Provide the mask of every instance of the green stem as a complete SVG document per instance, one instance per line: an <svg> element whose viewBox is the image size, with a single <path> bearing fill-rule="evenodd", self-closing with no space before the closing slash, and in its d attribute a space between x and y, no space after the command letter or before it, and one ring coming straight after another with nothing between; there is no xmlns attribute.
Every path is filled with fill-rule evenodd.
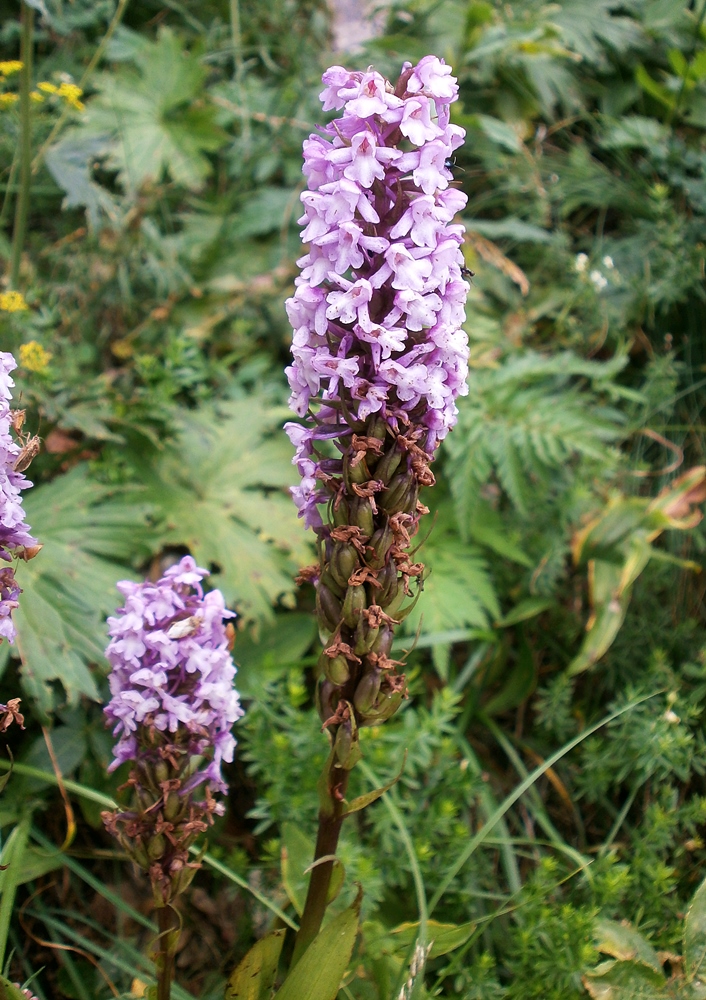
<svg viewBox="0 0 706 1000"><path fill-rule="evenodd" d="M159 946L156 959L156 965L158 974L157 991L157 1000L171 1000L171 984L173 979L175 954L173 942L173 933L176 928L173 911L170 905L158 908L157 912L159 935Z"/></svg>
<svg viewBox="0 0 706 1000"><path fill-rule="evenodd" d="M11 202L11 192L18 190L15 184L15 180L19 163L19 155L17 145L14 150L7 185L5 189L5 194L0 212L0 229L4 228Z"/></svg>
<svg viewBox="0 0 706 1000"><path fill-rule="evenodd" d="M18 285L22 251L24 243L29 206L31 157L31 103L30 96L32 71L34 10L26 3L22 3L21 12L22 27L20 57L23 64L20 79L20 135L19 139L20 173L20 186L16 206L11 256L10 279L10 287L15 290Z"/></svg>
<svg viewBox="0 0 706 1000"><path fill-rule="evenodd" d="M324 778L326 782L326 794L319 815L319 825L312 872L299 930L296 938L291 968L295 966L309 945L318 934L328 903L328 894L334 863L333 856L336 852L343 820L344 804L343 800L348 782L349 772L334 765L332 756L327 763ZM331 858L317 864L320 858Z"/></svg>

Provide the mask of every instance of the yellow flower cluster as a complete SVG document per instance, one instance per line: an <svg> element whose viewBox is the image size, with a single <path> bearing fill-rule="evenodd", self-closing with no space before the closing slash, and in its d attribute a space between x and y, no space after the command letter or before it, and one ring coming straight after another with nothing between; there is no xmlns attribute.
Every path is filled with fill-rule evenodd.
<svg viewBox="0 0 706 1000"><path fill-rule="evenodd" d="M0 94L0 109L12 106L18 99L18 95L12 92L9 92Z"/></svg>
<svg viewBox="0 0 706 1000"><path fill-rule="evenodd" d="M57 86L49 81L43 81L38 84L38 90L32 91L30 96L35 102L40 102L44 101L43 94L55 95L64 100L69 105L79 112L85 111L85 106L80 99L83 94L82 89L75 84L64 82Z"/></svg>
<svg viewBox="0 0 706 1000"><path fill-rule="evenodd" d="M43 346L33 340L20 346L19 351L20 366L29 372L41 373L45 372L52 357L51 353L45 350Z"/></svg>
<svg viewBox="0 0 706 1000"><path fill-rule="evenodd" d="M10 313L27 310L28 307L23 295L19 292L14 290L0 293L0 311L10 312Z"/></svg>
<svg viewBox="0 0 706 1000"><path fill-rule="evenodd" d="M23 68L23 63L18 60L13 60L9 61L0 61L0 76L5 77L19 72Z"/></svg>

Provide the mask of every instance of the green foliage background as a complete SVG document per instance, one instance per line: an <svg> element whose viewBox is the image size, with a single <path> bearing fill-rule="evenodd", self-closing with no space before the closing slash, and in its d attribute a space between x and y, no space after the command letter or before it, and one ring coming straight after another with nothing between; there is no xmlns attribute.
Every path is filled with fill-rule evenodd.
<svg viewBox="0 0 706 1000"><path fill-rule="evenodd" d="M191 550L242 617L236 650L246 704L228 814L210 836L211 852L230 876L204 868L190 899L176 996L220 997L227 973L272 920L252 889L296 917L297 879L280 865L282 845L304 867L316 817L316 782L328 748L310 698L316 650L310 592L292 583L311 546L285 493L294 475L284 434L288 330L283 305L296 272L302 140L323 117L317 98L320 72L334 61L397 75L402 62L434 51L453 65L462 91L453 119L469 133L453 169L468 196L466 262L476 273L467 309L472 371L458 422L435 467L438 483L426 498L437 519L421 554L433 571L397 650L408 655L411 700L391 723L364 733L365 761L380 783L404 773L388 798L349 821L342 846L347 903L362 884L364 929L341 997L394 1000L405 982L421 901L415 870L433 907L438 942L414 994L474 1000L559 1000L702 995L680 960L686 905L706 873L704 534L701 526L663 510L679 488L674 479L705 461L706 1L645 0L490 3L477 0L397 0L385 6L383 32L357 53L331 52L330 14L323 0L132 0L85 83L85 111L67 110L52 97L32 106L31 214L19 281L30 309L0 316L2 350L35 342L52 354L48 366L18 371L17 395L46 446L31 468L36 485L26 499L29 520L45 547L18 575L23 589L17 646L1 648L0 699L23 695L29 726L9 739L19 765L52 771L40 725L48 726L63 776L110 796L122 779L105 777L111 747L99 711L106 694L105 617L116 604L115 581L156 571L165 556ZM149 907L143 889L111 852L94 802L82 797L76 839L63 856L64 882L51 870L66 829L60 798L51 785L17 769L0 804L4 859L29 816L34 824L16 881L18 909L10 924L11 976L32 981L37 997L104 998L149 975ZM80 80L117 11L112 0L36 3L35 81ZM557 762L518 800L453 876L455 862L504 797L536 766L604 716L648 696ZM10 268L20 117L16 104L0 111L0 258ZM19 55L18 4L1 0L1 58ZM621 919L640 931L649 967L622 960ZM368 772L355 771L355 795L371 788ZM594 972L602 952L619 964Z"/></svg>

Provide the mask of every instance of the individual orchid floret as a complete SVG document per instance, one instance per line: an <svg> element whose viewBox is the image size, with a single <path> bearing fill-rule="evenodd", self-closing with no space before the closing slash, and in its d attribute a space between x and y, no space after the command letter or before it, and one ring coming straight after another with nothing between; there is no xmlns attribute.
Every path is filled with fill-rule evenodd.
<svg viewBox="0 0 706 1000"><path fill-rule="evenodd" d="M188 847L223 808L213 796L227 790L220 765L233 759L235 740L230 730L242 713L234 681L236 670L231 654L233 627L224 620L234 617L217 589L204 594L201 581L209 574L186 555L155 583L122 581L118 586L126 604L108 622L111 639L105 654L111 666L109 681L112 698L104 711L118 739L109 771L128 761L132 767L128 784L133 788L135 801L131 810L103 814L106 825L139 864L149 872L158 905L162 906L188 886L196 866L188 860Z"/></svg>
<svg viewBox="0 0 706 1000"><path fill-rule="evenodd" d="M466 205L466 196L455 186L450 164L465 132L450 122L450 106L459 92L450 67L431 54L414 66L406 62L395 84L371 68L361 73L336 66L324 73L323 110L342 110L342 115L304 142L304 168L308 189L303 193L302 240L307 246L287 309L294 331L289 377L292 409L305 422L286 425L302 480L291 492L306 525L312 527L320 538L320 564L304 573L316 585L318 621L326 640L317 695L322 719L341 746L339 760L349 760L358 726L376 724L394 712L405 695L405 679L390 656L393 628L411 608L404 600L420 590L424 567L411 559L410 544L425 508L418 502L419 489L435 481L429 467L439 443L456 421L456 398L467 391L468 342L462 327L468 285L464 279L463 227L452 220Z"/></svg>

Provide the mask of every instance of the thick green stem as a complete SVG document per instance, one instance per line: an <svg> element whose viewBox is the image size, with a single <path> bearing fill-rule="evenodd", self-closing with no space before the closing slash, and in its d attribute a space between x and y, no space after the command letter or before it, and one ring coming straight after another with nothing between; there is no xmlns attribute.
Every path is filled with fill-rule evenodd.
<svg viewBox="0 0 706 1000"><path fill-rule="evenodd" d="M159 945L156 962L158 972L157 995L157 1000L171 1000L171 986L174 970L174 932L177 926L174 918L175 914L171 906L158 908L157 913L159 933Z"/></svg>
<svg viewBox="0 0 706 1000"><path fill-rule="evenodd" d="M312 871L299 931L296 939L291 966L293 968L318 933L328 904L328 897L336 850L344 817L344 804L343 799L348 781L349 772L330 763L328 774L329 805L320 811L318 832ZM330 859L316 864L322 858Z"/></svg>
<svg viewBox="0 0 706 1000"><path fill-rule="evenodd" d="M23 64L20 79L20 135L19 139L20 159L20 172L19 190L16 206L11 258L10 279L10 287L16 289L18 285L21 259L25 236L29 204L31 173L31 102L30 95L32 76L34 10L27 4L23 2L21 8L22 28L20 57Z"/></svg>

